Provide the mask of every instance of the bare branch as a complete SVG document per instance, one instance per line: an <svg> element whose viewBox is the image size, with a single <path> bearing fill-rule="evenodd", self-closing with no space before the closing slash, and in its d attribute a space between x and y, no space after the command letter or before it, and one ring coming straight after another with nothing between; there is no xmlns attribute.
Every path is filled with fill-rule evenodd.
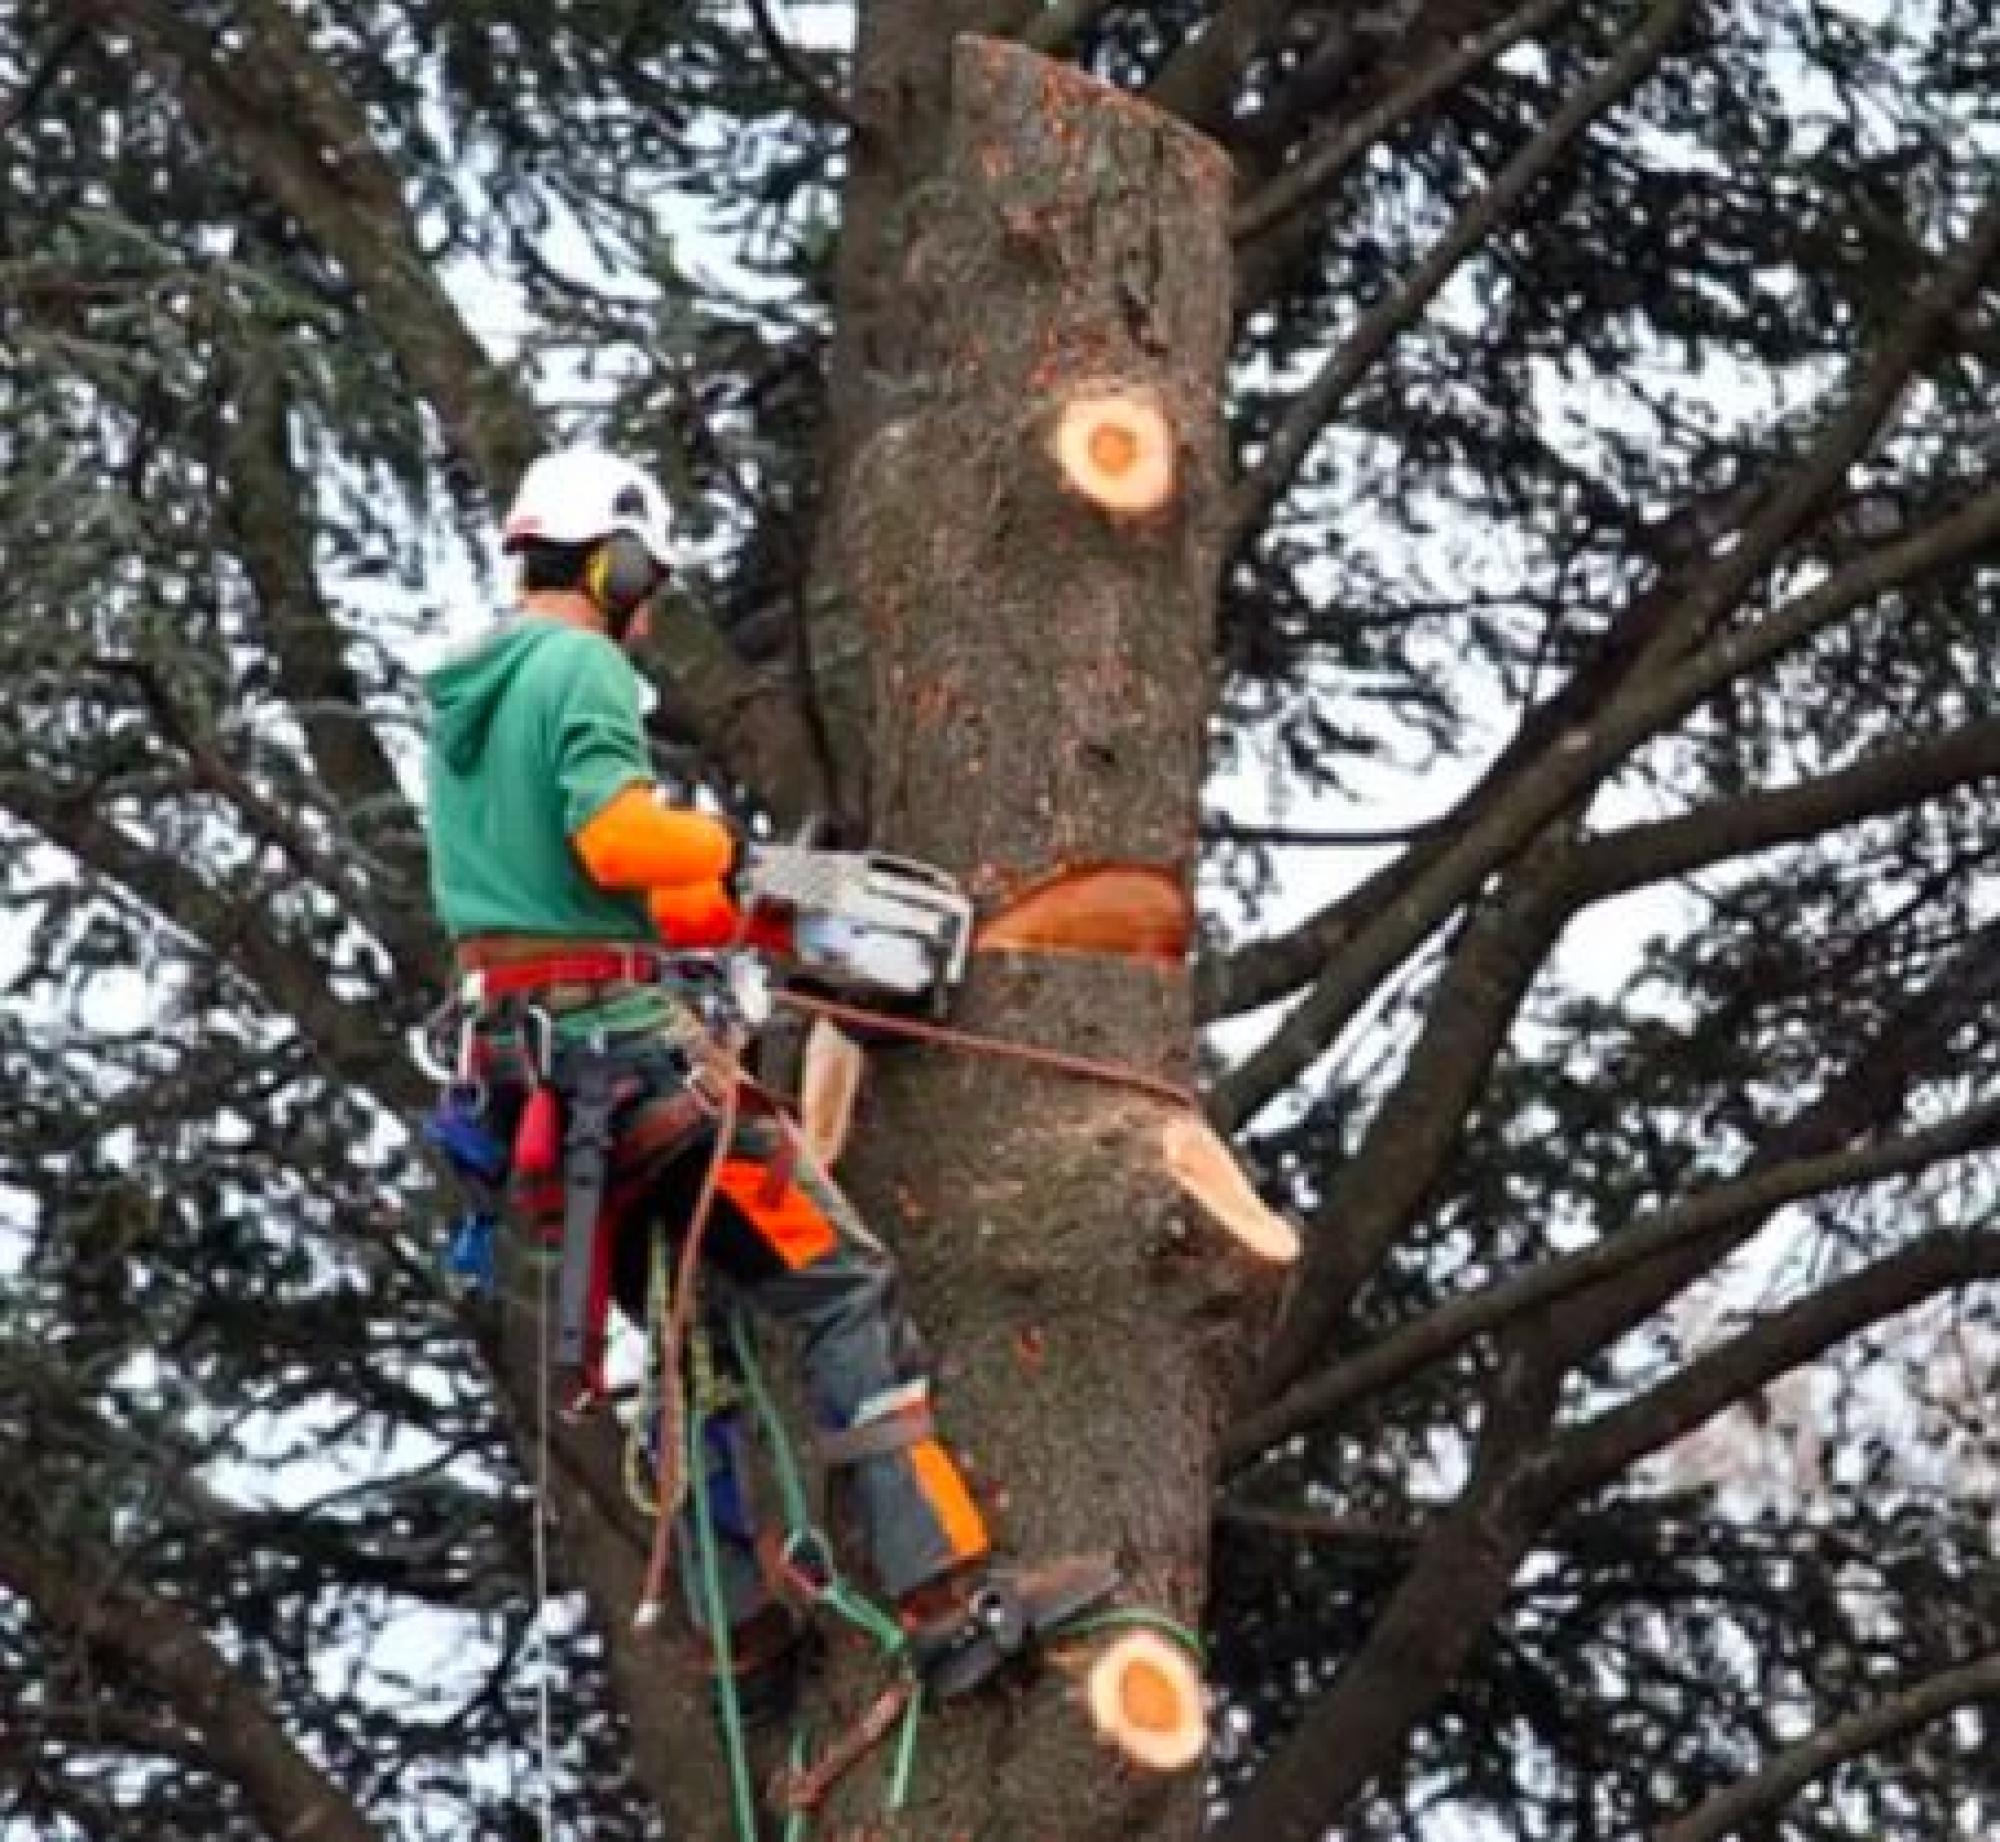
<svg viewBox="0 0 2000 1842"><path fill-rule="evenodd" d="M1372 829L1320 829L1240 823L1220 818L1203 824L1202 835L1205 841L1230 844L1265 845L1287 848L1364 848L1406 844L1437 833L1442 821L1422 821L1407 826Z"/></svg>
<svg viewBox="0 0 2000 1842"><path fill-rule="evenodd" d="M1597 1417L1559 1438L1535 1463L1539 1477L1566 1499L1606 1484L1642 1458L1674 1442L1722 1412L1852 1336L1945 1291L2000 1278L2000 1238L1989 1232L1952 1231L1929 1234L1906 1248L1821 1289L1740 1334L1625 1405Z"/></svg>
<svg viewBox="0 0 2000 1842"><path fill-rule="evenodd" d="M1019 33L1020 42L1047 55L1056 56L1067 54L1082 35L1115 4L1118 0L1054 0Z"/></svg>
<svg viewBox="0 0 2000 1842"><path fill-rule="evenodd" d="M1230 513L1230 544L1240 545L1282 494L1350 390L1401 332L1420 317L1464 260L1484 243L1496 226L1551 169L1588 126L1640 82L1660 60L1688 12L1693 0L1656 0L1635 38L1587 85L1568 100L1533 141L1510 161L1492 185L1461 211L1443 238L1399 289L1370 311L1294 402L1259 461L1234 495Z"/></svg>
<svg viewBox="0 0 2000 1842"><path fill-rule="evenodd" d="M79 1544L73 1532L60 1545L0 1531L0 1580L20 1594L52 1628L138 1672L203 1739L206 1761L238 1788L271 1835L311 1835L323 1842L382 1842L382 1833L295 1744L249 1677L232 1666L185 1610L117 1579L114 1559Z"/></svg>
<svg viewBox="0 0 2000 1842"><path fill-rule="evenodd" d="M1579 852L1576 869L1579 906L1729 859L1812 837L1828 830L1911 806L2000 775L2000 719L1986 719L1963 727L1938 740L1883 751L1834 774L1695 811L1674 819L1624 828L1594 839Z"/></svg>
<svg viewBox="0 0 2000 1842"><path fill-rule="evenodd" d="M779 29L769 0L747 0L760 43L779 71L808 96L816 113L857 132L862 125L846 99L825 82Z"/></svg>
<svg viewBox="0 0 2000 1842"><path fill-rule="evenodd" d="M1576 0L1529 0L1527 4L1447 54L1425 60L1410 82L1382 97L1351 123L1329 135L1236 209L1230 228L1238 243L1256 240L1325 195L1369 149L1397 130L1437 98L1572 7Z"/></svg>
<svg viewBox="0 0 2000 1842"><path fill-rule="evenodd" d="M1437 1308L1240 1420L1223 1440L1224 1465L1241 1466L1286 1437L1330 1420L1363 1399L1374 1397L1512 1321L1671 1253L1764 1221L1778 1208L1805 1198L1875 1183L2000 1143L2000 1102L1992 1102L1930 1128L1875 1143L1761 1165L1573 1254Z"/></svg>
<svg viewBox="0 0 2000 1842"><path fill-rule="evenodd" d="M2000 1652L1921 1679L1870 1708L1829 1725L1776 1754L1761 1771L1707 1798L1691 1812L1655 1831L1654 1842L1719 1842L1768 1818L1809 1783L1841 1764L1913 1733L1942 1716L1969 1704L2000 1701Z"/></svg>
<svg viewBox="0 0 2000 1842"><path fill-rule="evenodd" d="M1916 534L1868 552L1816 588L1755 625L1729 633L1671 669L1640 676L1600 719L1562 730L1490 804L1484 821L1435 852L1417 877L1350 938L1344 903L1311 920L1294 938L1321 936L1338 946L1321 978L1266 1042L1231 1075L1232 1104L1241 1110L1285 1085L1330 1043L1381 978L1438 927L1455 907L1554 816L1645 740L1663 731L1726 685L1770 663L1814 634L1884 594L1983 557L2000 535L2000 488L1994 488ZM1278 996L1244 980L1236 994L1243 1002ZM1290 942L1266 942L1263 953L1290 951ZM1689 600L1706 601L1705 583Z"/></svg>
<svg viewBox="0 0 2000 1842"><path fill-rule="evenodd" d="M1361 1515L1342 1515L1222 1501L1218 1506L1215 1519L1219 1524L1336 1546L1383 1551L1391 1555L1404 1555L1423 1539L1425 1529L1416 1522L1390 1522Z"/></svg>

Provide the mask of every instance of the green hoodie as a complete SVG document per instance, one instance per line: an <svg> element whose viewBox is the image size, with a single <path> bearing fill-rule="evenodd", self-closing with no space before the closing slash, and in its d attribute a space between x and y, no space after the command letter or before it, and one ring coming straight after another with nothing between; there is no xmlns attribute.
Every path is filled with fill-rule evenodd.
<svg viewBox="0 0 2000 1842"><path fill-rule="evenodd" d="M647 941L654 936L643 897L603 891L588 878L570 843L573 834L625 787L652 781L633 668L618 644L600 634L535 616L512 616L462 648L424 677L432 714L428 755L428 819L432 897L445 929L455 938L493 932Z"/></svg>

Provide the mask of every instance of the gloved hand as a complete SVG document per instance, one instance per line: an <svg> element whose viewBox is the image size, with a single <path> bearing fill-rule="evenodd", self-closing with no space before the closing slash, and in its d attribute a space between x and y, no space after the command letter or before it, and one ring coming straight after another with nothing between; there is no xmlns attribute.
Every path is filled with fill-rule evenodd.
<svg viewBox="0 0 2000 1842"><path fill-rule="evenodd" d="M794 928L795 951L801 964L833 983L918 999L931 993L936 983L937 966L922 942L909 935L875 927L840 916L807 913L799 915Z"/></svg>

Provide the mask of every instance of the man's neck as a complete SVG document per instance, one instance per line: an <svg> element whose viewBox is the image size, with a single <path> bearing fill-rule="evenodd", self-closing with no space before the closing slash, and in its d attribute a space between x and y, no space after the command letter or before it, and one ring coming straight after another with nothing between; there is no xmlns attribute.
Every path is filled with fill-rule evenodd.
<svg viewBox="0 0 2000 1842"><path fill-rule="evenodd" d="M518 600L522 613L602 633L607 631L607 624L594 602L582 591L574 589L542 589L523 591Z"/></svg>

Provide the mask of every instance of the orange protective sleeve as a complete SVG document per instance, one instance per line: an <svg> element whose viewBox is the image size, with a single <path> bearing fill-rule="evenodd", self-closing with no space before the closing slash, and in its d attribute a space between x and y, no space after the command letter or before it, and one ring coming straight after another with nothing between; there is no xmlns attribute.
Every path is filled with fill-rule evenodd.
<svg viewBox="0 0 2000 1842"><path fill-rule="evenodd" d="M649 892L648 901L652 918L665 943L676 948L698 949L728 946L739 943L772 952L789 953L793 947L790 915L769 910L758 910L743 929L741 910L732 903L721 881L703 884L657 887Z"/></svg>
<svg viewBox="0 0 2000 1842"><path fill-rule="evenodd" d="M574 833L571 841L586 872L598 886L612 890L648 890L663 886L719 884L736 856L734 832L724 822L695 810L663 808L646 785L632 784L614 796Z"/></svg>

